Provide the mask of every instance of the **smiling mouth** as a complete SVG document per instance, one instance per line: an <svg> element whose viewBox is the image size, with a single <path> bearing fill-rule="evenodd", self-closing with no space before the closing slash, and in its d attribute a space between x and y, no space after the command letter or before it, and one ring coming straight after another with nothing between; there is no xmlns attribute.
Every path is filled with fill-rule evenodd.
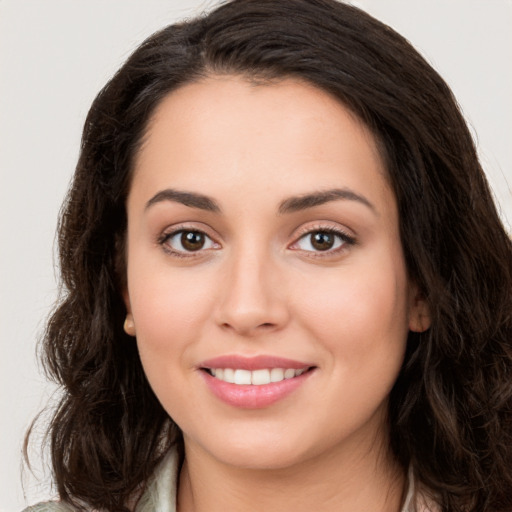
<svg viewBox="0 0 512 512"><path fill-rule="evenodd" d="M303 387L318 367L310 363L269 355L246 357L234 354L227 354L200 363L197 368L204 378L205 383L209 389L216 397L229 406L244 409L265 409L293 394Z"/></svg>
<svg viewBox="0 0 512 512"><path fill-rule="evenodd" d="M307 372L312 371L315 367L305 367L300 369L288 368L273 368L252 370L227 368L201 368L214 378L227 383L239 385L249 385L258 386L276 383L298 377Z"/></svg>

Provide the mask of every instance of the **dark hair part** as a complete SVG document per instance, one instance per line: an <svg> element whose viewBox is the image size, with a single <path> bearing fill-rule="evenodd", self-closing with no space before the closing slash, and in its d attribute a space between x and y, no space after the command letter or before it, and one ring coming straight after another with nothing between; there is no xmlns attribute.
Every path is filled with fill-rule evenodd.
<svg viewBox="0 0 512 512"><path fill-rule="evenodd" d="M428 302L433 319L428 332L409 334L406 360L390 398L391 449L404 468L412 463L418 483L433 491L444 511L503 511L512 509L512 376L511 315L512 245L500 222L469 132L448 86L403 37L359 9L333 0L237 0L223 4L206 16L165 28L145 41L97 96L86 119L78 165L60 220L59 247L64 294L47 327L44 343L45 361L50 374L63 386L64 394L50 427L51 452L57 488L63 501L114 511L126 510L129 499L137 496L162 455L174 444L181 444L180 432L158 402L146 380L133 339L122 331L126 312L119 288L123 286L123 240L126 227L125 204L135 157L152 113L169 91L212 74L237 74L262 83L289 77L303 80L335 96L367 124L379 142L399 207L401 235L408 271Z"/></svg>

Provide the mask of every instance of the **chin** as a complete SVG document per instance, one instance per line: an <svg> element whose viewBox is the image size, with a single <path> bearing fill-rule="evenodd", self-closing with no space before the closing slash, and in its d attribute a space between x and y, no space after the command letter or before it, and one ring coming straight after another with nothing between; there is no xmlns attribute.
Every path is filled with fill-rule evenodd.
<svg viewBox="0 0 512 512"><path fill-rule="evenodd" d="M240 450L238 449L228 450L218 455L224 464L242 469L255 470L283 470L298 465L302 460L301 453L296 449L283 449L283 447L267 445L263 447L259 445Z"/></svg>
<svg viewBox="0 0 512 512"><path fill-rule="evenodd" d="M205 451L214 459L226 465L242 469L261 470L280 470L295 466L308 459L314 457L314 451L321 451L321 446L315 449L308 449L307 436L297 430L295 435L282 429L278 432L265 431L265 426L254 430L241 428L243 435L238 436L232 431L222 437L212 436L203 442L190 439L186 439L186 445L189 449Z"/></svg>

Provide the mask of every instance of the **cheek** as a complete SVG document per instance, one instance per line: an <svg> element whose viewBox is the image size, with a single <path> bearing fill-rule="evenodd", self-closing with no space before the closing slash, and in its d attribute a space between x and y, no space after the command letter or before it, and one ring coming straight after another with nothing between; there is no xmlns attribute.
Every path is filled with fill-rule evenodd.
<svg viewBox="0 0 512 512"><path fill-rule="evenodd" d="M207 281L208 277L195 270L196 275L191 276L187 269L175 271L168 268L161 272L155 272L154 268L137 269L134 262L133 271L129 278L129 291L131 307L135 322L138 343L142 354L149 351L157 355L171 351L176 351L178 347L185 345L192 339L197 338L211 312L213 299Z"/></svg>
<svg viewBox="0 0 512 512"><path fill-rule="evenodd" d="M193 362L193 351L196 341L201 337L211 310L212 298L203 279L203 286L196 285L198 281L185 272L173 272L168 268L160 273L147 267L136 269L129 278L129 286L130 300L134 317L138 350L144 370L150 384L163 407L172 417L181 418L181 409L186 410L190 391L185 385L194 371Z"/></svg>
<svg viewBox="0 0 512 512"><path fill-rule="evenodd" d="M407 293L407 281L405 271L402 265L395 265L390 258L387 265L381 260L379 264L356 266L348 265L331 273L328 279L317 279L305 284L311 291L295 295L305 298L296 304L303 309L301 317L307 323L318 339L323 341L329 351L341 354L343 358L355 363L377 358L394 358L403 351L408 330Z"/></svg>

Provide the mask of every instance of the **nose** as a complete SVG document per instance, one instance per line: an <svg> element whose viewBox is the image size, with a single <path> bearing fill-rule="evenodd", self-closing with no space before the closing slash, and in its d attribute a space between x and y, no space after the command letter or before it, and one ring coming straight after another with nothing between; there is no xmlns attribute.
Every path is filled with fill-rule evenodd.
<svg viewBox="0 0 512 512"><path fill-rule="evenodd" d="M252 337L261 333L276 331L283 328L289 319L288 304L282 274L277 265L268 254L262 251L256 252L250 249L244 251L240 251L226 262L225 270L222 274L220 299L217 308L217 324L222 328L244 336Z"/></svg>

